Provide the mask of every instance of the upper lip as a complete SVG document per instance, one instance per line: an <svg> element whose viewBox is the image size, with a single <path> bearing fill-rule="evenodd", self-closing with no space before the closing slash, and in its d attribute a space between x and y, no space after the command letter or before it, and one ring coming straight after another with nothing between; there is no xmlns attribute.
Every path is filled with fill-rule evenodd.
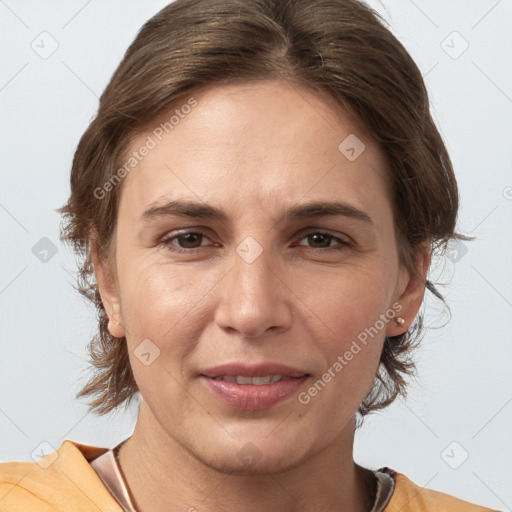
<svg viewBox="0 0 512 512"><path fill-rule="evenodd" d="M262 377L270 375L278 375L290 377L301 377L308 374L308 373L300 369L276 363L267 362L269 363L252 364L232 363L228 363L209 368L201 371L201 375L205 376L209 378L214 378L220 376L235 376L258 377Z"/></svg>

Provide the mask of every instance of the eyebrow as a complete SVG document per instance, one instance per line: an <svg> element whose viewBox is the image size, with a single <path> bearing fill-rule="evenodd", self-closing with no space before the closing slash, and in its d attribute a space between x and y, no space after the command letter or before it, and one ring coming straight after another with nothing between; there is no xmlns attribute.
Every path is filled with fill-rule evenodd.
<svg viewBox="0 0 512 512"><path fill-rule="evenodd" d="M345 203L337 201L316 201L301 205L295 205L285 211L281 219L287 220L328 216L342 216L365 222L373 226L372 218L361 209ZM141 218L145 222L149 222L155 218L171 216L180 216L196 218L206 218L213 219L225 222L228 221L228 215L222 210L214 206L199 202L179 200L174 200L159 206L154 205L149 208L143 213Z"/></svg>
<svg viewBox="0 0 512 512"><path fill-rule="evenodd" d="M227 214L221 210L213 206L201 203L191 201L175 200L160 206L152 206L143 213L142 220L147 222L154 218L169 216L182 216L198 218L210 218L225 221L229 220Z"/></svg>

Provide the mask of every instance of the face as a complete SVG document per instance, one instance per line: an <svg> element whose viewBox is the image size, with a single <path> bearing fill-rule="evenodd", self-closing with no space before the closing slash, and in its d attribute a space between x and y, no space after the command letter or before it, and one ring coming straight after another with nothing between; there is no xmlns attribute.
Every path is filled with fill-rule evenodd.
<svg viewBox="0 0 512 512"><path fill-rule="evenodd" d="M372 386L385 337L403 333L416 315L424 291L399 263L386 159L375 143L364 135L330 98L277 81L211 87L190 95L198 102L193 108L182 108L168 133L161 128L174 112L157 121L133 141L130 152L150 147L123 183L115 239L115 275L95 264L102 298L110 317L109 329L113 335L127 337L131 366L143 400L146 425L153 425L161 443L171 439L208 465L226 471L247 469L247 457L258 458L259 471L291 467L332 445L340 445L352 436L354 414ZM399 315L407 321L402 327L392 319Z"/></svg>

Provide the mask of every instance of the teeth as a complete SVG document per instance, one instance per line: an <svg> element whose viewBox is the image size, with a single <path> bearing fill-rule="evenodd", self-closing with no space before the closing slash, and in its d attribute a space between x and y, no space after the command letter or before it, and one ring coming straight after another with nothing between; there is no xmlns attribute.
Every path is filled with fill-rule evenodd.
<svg viewBox="0 0 512 512"><path fill-rule="evenodd" d="M236 376L224 376L219 378L221 379L219 380L223 380L229 382L236 383Z"/></svg>
<svg viewBox="0 0 512 512"><path fill-rule="evenodd" d="M265 377L257 377L251 378L253 377L240 376L236 376L236 383L239 384L263 384L261 383L268 384L270 381L270 379ZM261 381L263 380L264 382Z"/></svg>
<svg viewBox="0 0 512 512"><path fill-rule="evenodd" d="M263 385L272 383L277 382L284 378L280 375L273 375L256 377L238 376L234 376L227 375L223 376L219 376L215 377L215 380L221 380L235 383L245 385Z"/></svg>

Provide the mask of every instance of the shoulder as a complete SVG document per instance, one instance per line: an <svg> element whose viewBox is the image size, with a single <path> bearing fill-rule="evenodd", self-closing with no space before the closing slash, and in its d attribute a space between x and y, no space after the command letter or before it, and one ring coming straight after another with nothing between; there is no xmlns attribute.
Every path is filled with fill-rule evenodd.
<svg viewBox="0 0 512 512"><path fill-rule="evenodd" d="M388 468L383 468L384 471L389 473L393 478L395 482L395 489L385 509L385 512L432 512L436 511L449 512L493 512L493 509L484 507L468 502L445 493L425 488L415 483L403 474Z"/></svg>
<svg viewBox="0 0 512 512"><path fill-rule="evenodd" d="M82 445L66 440L59 449L45 455L37 462L12 462L0 463L0 510L9 510L9 512L61 512L68 511L72 503L74 512L90 511L97 508L105 512L122 512L91 466L88 461L103 453L108 449Z"/></svg>

